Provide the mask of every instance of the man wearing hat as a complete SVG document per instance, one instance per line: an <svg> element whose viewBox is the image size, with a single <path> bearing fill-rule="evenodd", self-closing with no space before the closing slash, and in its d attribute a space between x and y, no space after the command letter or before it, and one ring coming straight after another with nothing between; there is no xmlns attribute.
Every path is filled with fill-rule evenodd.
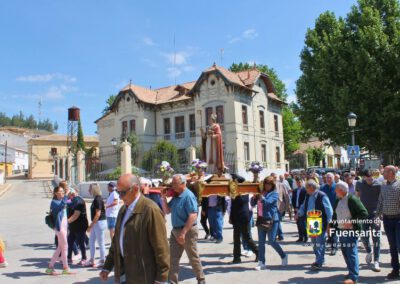
<svg viewBox="0 0 400 284"><path fill-rule="evenodd" d="M105 206L106 210L106 214L107 224L110 235L111 240L112 240L114 235L116 223L117 215L118 217L119 207L119 201L120 203L119 195L116 190L116 186L115 182L110 182L108 185L109 198L108 196L106 204Z"/></svg>

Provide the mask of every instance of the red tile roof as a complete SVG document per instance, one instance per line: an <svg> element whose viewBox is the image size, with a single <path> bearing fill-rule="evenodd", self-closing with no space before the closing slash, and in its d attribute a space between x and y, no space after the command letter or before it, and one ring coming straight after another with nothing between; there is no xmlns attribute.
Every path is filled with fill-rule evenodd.
<svg viewBox="0 0 400 284"><path fill-rule="evenodd" d="M156 89L152 89L130 84L124 87L120 92L130 91L142 102L155 105L187 100L191 100L190 91L195 87L199 80L195 81L174 85ZM213 64L211 67L203 71L201 75L213 72L218 72L228 81L233 84L241 87L250 91L252 91L252 86L261 75L266 80L268 75L261 73L257 68L235 73L223 67ZM273 87L270 81L267 83L268 91L268 98L282 102L271 90ZM118 98L115 102L115 105L118 101Z"/></svg>

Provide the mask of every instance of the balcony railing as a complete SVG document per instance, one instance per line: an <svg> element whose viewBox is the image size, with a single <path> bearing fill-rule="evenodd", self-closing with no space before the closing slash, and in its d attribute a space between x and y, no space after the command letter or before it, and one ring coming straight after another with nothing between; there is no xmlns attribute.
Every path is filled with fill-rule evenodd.
<svg viewBox="0 0 400 284"><path fill-rule="evenodd" d="M164 140L171 140L171 134L164 134Z"/></svg>
<svg viewBox="0 0 400 284"><path fill-rule="evenodd" d="M190 137L196 137L196 131L190 131Z"/></svg>
<svg viewBox="0 0 400 284"><path fill-rule="evenodd" d="M260 130L261 134L264 134L265 136L265 132L266 134L265 128L261 128Z"/></svg>
<svg viewBox="0 0 400 284"><path fill-rule="evenodd" d="M247 124L244 124L243 127L243 131L248 131L249 129Z"/></svg>
<svg viewBox="0 0 400 284"><path fill-rule="evenodd" d="M185 137L185 132L177 132L175 135L175 139L184 139Z"/></svg>
<svg viewBox="0 0 400 284"><path fill-rule="evenodd" d="M275 137L279 137L279 132L277 131L275 131Z"/></svg>

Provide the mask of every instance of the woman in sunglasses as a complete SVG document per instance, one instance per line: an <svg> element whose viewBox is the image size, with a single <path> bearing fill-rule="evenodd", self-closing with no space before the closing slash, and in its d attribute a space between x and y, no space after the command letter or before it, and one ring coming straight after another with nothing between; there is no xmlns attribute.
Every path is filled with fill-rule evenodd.
<svg viewBox="0 0 400 284"><path fill-rule="evenodd" d="M94 198L91 207L91 219L92 221L87 230L90 234L89 238L90 256L90 260L84 263L84 267L96 267L101 268L104 264L106 255L105 254L105 232L107 228L107 224L105 211L105 207L100 187L98 183L92 183L89 188L89 192ZM98 244L100 252L100 261L96 266L94 259L95 255L96 245L95 246L96 239Z"/></svg>
<svg viewBox="0 0 400 284"><path fill-rule="evenodd" d="M62 274L74 274L69 268L67 260L67 252L68 248L67 239L68 226L66 209L68 197L69 189L65 193L63 187L58 186L53 189L53 198L51 202L50 208L54 223L54 228L58 241L57 249L54 252L48 267L45 272L46 274L53 275L59 275L54 269L55 263L59 260L61 254L61 260L63 265L63 269Z"/></svg>
<svg viewBox="0 0 400 284"><path fill-rule="evenodd" d="M266 269L265 261L265 248L266 238L268 234L268 243L280 256L282 260L282 265L287 265L288 261L288 256L283 250L278 242L276 242L276 238L279 226L279 220L278 205L279 195L276 190L276 186L274 178L269 176L264 179L263 184L263 192L252 197L251 202L253 206L257 205L258 216L262 219L264 218L273 222L269 230L262 228L262 226L258 226L259 261L258 266L254 269L258 270L262 270Z"/></svg>

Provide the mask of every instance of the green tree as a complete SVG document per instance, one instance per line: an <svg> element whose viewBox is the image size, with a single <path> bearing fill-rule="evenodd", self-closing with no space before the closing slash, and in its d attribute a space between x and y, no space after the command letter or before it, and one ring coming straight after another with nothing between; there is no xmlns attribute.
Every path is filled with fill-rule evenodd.
<svg viewBox="0 0 400 284"><path fill-rule="evenodd" d="M302 137L303 132L301 122L297 118L293 111L291 106L284 105L282 108L283 130L284 141L285 151L285 155L288 156L295 151L299 149L299 143ZM284 82L280 79L278 75L274 69L267 66L268 65L258 64L256 68L263 73L267 74L271 80L274 86L277 95L281 100L286 101L288 96L286 87ZM255 67L248 63L234 63L229 67L230 71L234 72L238 72L248 70Z"/></svg>
<svg viewBox="0 0 400 284"><path fill-rule="evenodd" d="M155 172L156 170L155 168L163 161L168 161L172 168L176 170L179 164L179 157L177 147L173 144L167 141L160 141L148 151L144 155L142 162L142 168L150 172Z"/></svg>
<svg viewBox="0 0 400 284"><path fill-rule="evenodd" d="M77 140L76 151L83 150L85 149L84 136L82 126L80 118L78 122L78 127Z"/></svg>
<svg viewBox="0 0 400 284"><path fill-rule="evenodd" d="M314 28L307 31L305 39L305 46L301 53L301 67L302 74L297 83L296 90L298 101L298 115L304 127L322 139L329 139L336 144L341 145L351 142L346 117L350 110L358 115L357 123L356 144L366 147L376 153L389 153L398 155L400 148L400 133L397 129L397 123L400 118L400 13L399 2L395 0L359 0L357 4L352 7L350 13L344 18L338 18L331 12L326 12L320 15L316 21Z"/></svg>
<svg viewBox="0 0 400 284"><path fill-rule="evenodd" d="M325 155L325 153L323 149L322 148L314 147L310 147L306 149L306 151L308 158L308 162L309 166L319 166L321 161L324 159Z"/></svg>
<svg viewBox="0 0 400 284"><path fill-rule="evenodd" d="M106 101L106 106L103 110L102 113L103 115L107 113L114 102L117 96L115 95L110 95L108 99Z"/></svg>
<svg viewBox="0 0 400 284"><path fill-rule="evenodd" d="M286 101L288 94L287 96L287 91L286 87L284 83L279 77L277 73L274 69L269 67L263 64L259 64L255 66L257 69L263 73L267 74L271 80L274 86L276 93L276 94L281 100ZM238 72L248 70L254 68L254 65L250 65L249 63L233 63L229 68L230 71L234 72Z"/></svg>

